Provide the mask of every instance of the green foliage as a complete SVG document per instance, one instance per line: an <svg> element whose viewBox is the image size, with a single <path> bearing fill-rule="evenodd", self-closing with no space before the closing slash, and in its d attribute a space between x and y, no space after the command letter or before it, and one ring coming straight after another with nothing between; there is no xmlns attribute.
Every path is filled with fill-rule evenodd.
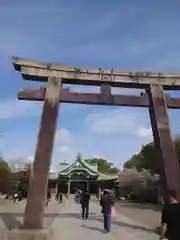
<svg viewBox="0 0 180 240"><path fill-rule="evenodd" d="M31 173L32 166L30 165L32 164L26 164L25 169L24 175L27 180L28 181L29 181Z"/></svg>
<svg viewBox="0 0 180 240"><path fill-rule="evenodd" d="M20 179L18 182L17 186L17 190L20 192L23 192L27 194L28 189L29 185L29 183L30 182L26 181L26 179Z"/></svg>
<svg viewBox="0 0 180 240"><path fill-rule="evenodd" d="M158 158L158 155L155 148L153 143L149 143L149 144L143 146L141 150L138 154L132 156L132 158L125 162L124 167L125 168L131 168L135 167L138 170L147 169L145 170L150 170L151 173L160 173L161 163ZM174 140L177 156L180 163L180 136L179 136L175 138Z"/></svg>
<svg viewBox="0 0 180 240"><path fill-rule="evenodd" d="M7 163L3 160L1 160L0 163L0 180L6 181L10 178L11 174L11 171Z"/></svg>
<svg viewBox="0 0 180 240"><path fill-rule="evenodd" d="M100 158L93 158L91 159L85 159L85 163L86 162L90 164L97 164L98 168L98 171L102 173L109 174L115 174L119 172L120 171L116 168L111 168L109 165L108 161L104 159Z"/></svg>
<svg viewBox="0 0 180 240"><path fill-rule="evenodd" d="M8 163L4 160L2 156L0 154L0 192L15 191L19 190L20 191L27 192L31 171L31 165L29 164L27 164L25 170L20 172L12 173L10 168L9 167Z"/></svg>
<svg viewBox="0 0 180 240"><path fill-rule="evenodd" d="M4 157L0 156L0 192L4 192L4 193L8 191L9 187L9 180L11 179L11 175L12 175L11 171L8 165L8 163L6 163L6 161L2 158Z"/></svg>
<svg viewBox="0 0 180 240"><path fill-rule="evenodd" d="M130 158L132 159L127 160L124 165L124 168L130 168L137 167L140 156L140 154L135 154Z"/></svg>
<svg viewBox="0 0 180 240"><path fill-rule="evenodd" d="M153 173L159 173L160 165L159 160L158 162L158 157L155 150L153 142L143 146L141 150L138 154L132 156L132 158L126 162L125 161L124 168L131 168L135 167L138 171L143 169L150 170L152 174Z"/></svg>

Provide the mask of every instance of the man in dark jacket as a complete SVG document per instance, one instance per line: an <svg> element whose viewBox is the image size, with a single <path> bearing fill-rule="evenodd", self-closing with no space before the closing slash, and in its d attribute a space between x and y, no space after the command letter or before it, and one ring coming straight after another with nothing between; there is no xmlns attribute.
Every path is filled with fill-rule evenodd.
<svg viewBox="0 0 180 240"><path fill-rule="evenodd" d="M81 197L80 204L81 202L82 214L82 218L87 220L89 215L89 208L90 194L89 194L87 189L83 191Z"/></svg>
<svg viewBox="0 0 180 240"><path fill-rule="evenodd" d="M167 235L168 240L179 240L180 238L180 204L177 199L176 192L177 191L171 190L169 192L169 204L165 205L162 212L162 227L161 238L159 239L162 239Z"/></svg>
<svg viewBox="0 0 180 240"><path fill-rule="evenodd" d="M110 231L111 213L111 209L114 204L113 198L108 191L109 190L105 190L103 195L100 201L100 204L102 208L102 212L104 217L104 229L106 233L109 233Z"/></svg>

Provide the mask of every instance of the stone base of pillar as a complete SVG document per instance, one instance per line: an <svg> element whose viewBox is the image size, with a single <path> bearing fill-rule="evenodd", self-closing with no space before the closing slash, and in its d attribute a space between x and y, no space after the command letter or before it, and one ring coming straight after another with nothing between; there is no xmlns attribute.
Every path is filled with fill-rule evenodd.
<svg viewBox="0 0 180 240"><path fill-rule="evenodd" d="M6 240L53 240L53 235L51 230L49 229L39 229L35 230L31 229L14 229L10 231L10 232L7 236Z"/></svg>

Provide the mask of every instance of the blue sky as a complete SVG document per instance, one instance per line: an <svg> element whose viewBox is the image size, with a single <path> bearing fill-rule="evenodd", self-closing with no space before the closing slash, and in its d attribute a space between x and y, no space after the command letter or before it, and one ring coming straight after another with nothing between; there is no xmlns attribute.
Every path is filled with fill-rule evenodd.
<svg viewBox="0 0 180 240"><path fill-rule="evenodd" d="M175 0L159 1L128 0L116 1L98 0L55 1L39 0L23 1L1 0L0 17L0 76L1 80L0 97L0 131L4 134L0 141L0 150L9 160L20 159L27 161L28 157L34 156L35 147L42 107L42 103L19 101L15 98L20 87L39 87L39 83L23 81L18 73L13 68L11 59L13 55L26 58L85 67L99 67L138 70L180 71L180 17L179 12L180 2ZM79 151L85 157L101 156L105 158L119 166L133 154L139 151L142 145L152 140L152 136L147 109L134 108L108 107L61 104L60 109L52 166L56 166L61 160L73 161ZM180 110L170 110L169 114L173 136L180 132L179 126ZM86 91L98 92L98 88L94 87L72 86L73 91ZM139 94L139 90L113 89L114 92L129 94ZM179 90L175 92L168 92L172 96L180 96Z"/></svg>

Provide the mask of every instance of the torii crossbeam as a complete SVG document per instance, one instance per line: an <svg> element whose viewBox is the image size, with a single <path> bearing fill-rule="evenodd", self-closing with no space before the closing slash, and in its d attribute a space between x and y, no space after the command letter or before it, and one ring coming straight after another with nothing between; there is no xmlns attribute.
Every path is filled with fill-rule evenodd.
<svg viewBox="0 0 180 240"><path fill-rule="evenodd" d="M55 132L59 106L59 102L65 102L91 104L129 106L149 107L150 116L154 138L155 145L157 148L157 160L161 167L161 179L163 187L163 195L165 200L167 200L167 189L171 188L176 190L180 200L180 173L179 166L171 134L167 108L180 108L180 99L176 98L170 98L164 95L163 88L168 89L180 89L180 73L137 72L113 70L76 68L57 64L52 64L41 62L28 60L14 57L13 62L15 69L20 72L24 79L41 81L50 83L49 85L39 89L25 89L20 91L18 95L18 99L29 100L44 101L42 117L33 166L33 175L30 184L25 212L24 223L24 228L28 228L37 229L42 228L42 221L45 203L44 201L47 187L49 166L50 166ZM62 83L88 85L94 85L101 86L100 94L90 93L74 93L66 89L62 89ZM146 89L147 94L143 96L133 96L111 95L111 87L118 87L139 88Z"/></svg>
<svg viewBox="0 0 180 240"><path fill-rule="evenodd" d="M150 106L149 99L148 95L137 96L133 95L122 95L114 94L92 93L79 93L68 90L70 89L62 88L60 91L60 97L59 102L62 103L71 103L82 104L103 105L117 106L134 107L148 107ZM18 94L18 98L19 100L40 101L44 101L45 97L46 88L44 86L43 88L29 89L21 89ZM175 109L179 109L180 107L180 98L172 98L168 96L166 96L165 95L168 108Z"/></svg>

